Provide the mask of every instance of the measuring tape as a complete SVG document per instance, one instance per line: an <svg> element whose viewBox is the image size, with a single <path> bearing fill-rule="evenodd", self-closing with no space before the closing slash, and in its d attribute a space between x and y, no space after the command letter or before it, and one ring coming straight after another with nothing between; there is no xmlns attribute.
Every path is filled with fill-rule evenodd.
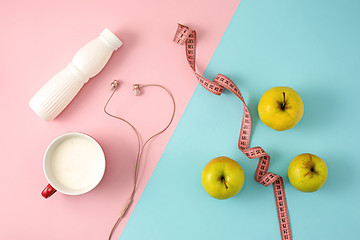
<svg viewBox="0 0 360 240"><path fill-rule="evenodd" d="M212 93L220 96L225 88L226 88L238 97L243 103L244 109L240 133L238 144L238 148L250 159L259 158L259 162L255 174L255 180L265 186L273 185L280 230L282 240L292 240L289 216L287 206L284 185L282 177L268 171L270 161L270 157L260 146L249 148L251 129L251 117L247 106L237 86L227 77L221 74L218 74L215 79L211 81L198 74L195 69L196 47L196 31L189 28L181 24L178 24L178 28L173 41L181 45L185 44L186 56L188 62L200 84L207 90Z"/></svg>

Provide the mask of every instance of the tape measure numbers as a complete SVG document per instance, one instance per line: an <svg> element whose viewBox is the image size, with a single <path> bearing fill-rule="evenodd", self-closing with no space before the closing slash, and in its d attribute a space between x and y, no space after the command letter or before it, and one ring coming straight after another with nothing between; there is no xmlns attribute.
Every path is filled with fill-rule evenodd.
<svg viewBox="0 0 360 240"><path fill-rule="evenodd" d="M277 211L281 235L281 239L286 240L291 240L292 238L289 216L287 206L283 180L282 177L268 171L270 163L270 157L260 146L249 148L251 129L251 117L249 111L240 91L234 83L228 78L222 74L218 74L215 79L211 81L198 74L195 67L196 51L196 31L191 29L179 23L174 39L175 42L181 45L185 44L186 57L188 62L200 84L207 90L212 93L220 96L225 88L232 92L234 94L243 102L244 108L240 134L238 143L238 147L249 159L259 158L259 162L255 174L255 180L265 186L273 185L274 192Z"/></svg>

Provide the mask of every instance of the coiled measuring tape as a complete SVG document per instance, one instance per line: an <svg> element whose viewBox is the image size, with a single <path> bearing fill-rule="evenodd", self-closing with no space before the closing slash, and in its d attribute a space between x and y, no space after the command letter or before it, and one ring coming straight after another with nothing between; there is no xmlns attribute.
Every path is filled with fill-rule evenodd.
<svg viewBox="0 0 360 240"><path fill-rule="evenodd" d="M179 24L173 41L181 45L185 44L186 56L188 62L200 84L207 90L212 93L220 96L225 88L232 92L234 94L243 102L244 108L240 134L238 143L238 147L249 159L259 158L259 162L255 174L255 180L265 186L273 185L280 230L282 240L291 240L292 238L290 223L286 200L284 185L282 177L268 171L270 161L270 157L260 146L249 148L250 137L251 133L251 117L247 106L237 86L227 77L221 74L218 74L213 81L211 81L198 74L195 67L196 49L196 31L189 28L181 24Z"/></svg>

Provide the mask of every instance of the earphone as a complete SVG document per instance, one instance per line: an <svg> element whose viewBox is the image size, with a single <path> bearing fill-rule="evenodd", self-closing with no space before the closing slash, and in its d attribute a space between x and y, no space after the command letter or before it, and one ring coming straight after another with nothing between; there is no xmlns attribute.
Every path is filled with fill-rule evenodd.
<svg viewBox="0 0 360 240"><path fill-rule="evenodd" d="M144 85L138 84L133 84L133 89L134 95L139 96L141 94L140 89L140 87L144 87ZM116 90L119 86L120 82L117 80L115 80L111 83L110 90Z"/></svg>
<svg viewBox="0 0 360 240"><path fill-rule="evenodd" d="M158 84L148 84L144 85L140 84L133 84L133 91L134 95L139 96L141 93L139 88L150 87L159 87L165 90L170 96L173 103L173 112L170 120L166 127L160 131L156 133L146 140L144 144L141 144L141 137L139 131L129 122L123 118L117 116L110 113L106 109L115 92L118 88L120 84L119 80L114 80L110 86L110 90L112 90L112 93L108 99L104 107L104 112L111 117L118 119L126 123L133 129L136 134L138 141L138 148L135 168L134 179L134 183L133 190L129 198L122 209L118 218L111 231L109 235L108 240L110 240L114 231L116 227L123 217L128 210L134 198L135 192L137 186L140 163L142 157L143 151L146 145L150 140L159 135L168 129L174 118L175 112L175 101L173 96L170 91L163 86Z"/></svg>
<svg viewBox="0 0 360 240"><path fill-rule="evenodd" d="M143 85L135 84L133 86L133 91L136 96L138 96L142 93L140 91L140 87L143 87L141 86Z"/></svg>

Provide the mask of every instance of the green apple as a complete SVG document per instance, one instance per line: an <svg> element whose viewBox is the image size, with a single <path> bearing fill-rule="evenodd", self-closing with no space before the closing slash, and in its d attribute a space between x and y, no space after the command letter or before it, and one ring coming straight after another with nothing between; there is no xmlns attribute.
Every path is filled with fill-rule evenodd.
<svg viewBox="0 0 360 240"><path fill-rule="evenodd" d="M290 183L298 190L304 192L313 192L319 190L323 186L326 181L328 175L328 171L326 163L322 159L315 155L309 153L305 153L297 156L292 160L289 166L288 171L288 175Z"/></svg>
<svg viewBox="0 0 360 240"><path fill-rule="evenodd" d="M258 106L258 110L259 116L262 122L269 127L278 131L281 131L289 129L295 126L301 119L303 115L304 111L304 107L303 102L300 96L296 91L289 87L274 87L265 92L261 98Z"/></svg>
<svg viewBox="0 0 360 240"><path fill-rule="evenodd" d="M213 159L205 166L202 172L201 177L201 181L204 188L207 193L212 197L218 199L226 199L234 196L240 191L243 186L245 178L243 169L237 162L227 157L222 156Z"/></svg>

